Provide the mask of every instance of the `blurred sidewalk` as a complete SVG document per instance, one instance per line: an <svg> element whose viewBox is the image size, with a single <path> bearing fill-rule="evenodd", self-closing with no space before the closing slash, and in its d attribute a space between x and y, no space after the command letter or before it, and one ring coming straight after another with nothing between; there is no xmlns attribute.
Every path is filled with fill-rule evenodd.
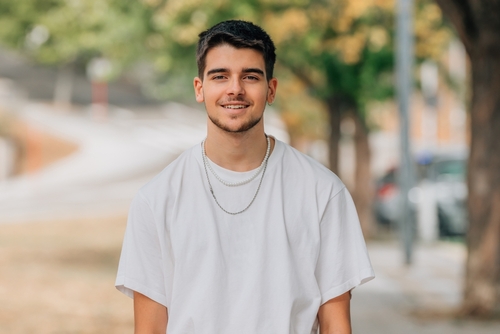
<svg viewBox="0 0 500 334"><path fill-rule="evenodd" d="M127 213L130 202L137 190L183 151L200 142L206 135L206 117L203 111L175 103L127 109L110 106L106 120L95 120L90 108L79 108L75 107L71 110L58 109L50 104L30 101L16 98L15 108L11 105L3 108L11 111L18 118L36 130L75 143L78 147L76 152L34 173L26 174L0 182L0 223L7 223L122 215ZM277 117L269 110L266 114L266 128L269 133L284 141L288 141L287 135ZM0 107L4 100L0 99Z"/></svg>
<svg viewBox="0 0 500 334"><path fill-rule="evenodd" d="M369 242L368 248L376 276L375 279L353 290L352 309L353 333L358 334L456 334L500 334L500 322L488 322L472 320L459 320L454 318L452 314L460 304L462 292L463 272L466 256L466 249L462 244L449 242L439 242L431 244L415 244L414 259L412 266L404 266L402 246L396 242Z"/></svg>

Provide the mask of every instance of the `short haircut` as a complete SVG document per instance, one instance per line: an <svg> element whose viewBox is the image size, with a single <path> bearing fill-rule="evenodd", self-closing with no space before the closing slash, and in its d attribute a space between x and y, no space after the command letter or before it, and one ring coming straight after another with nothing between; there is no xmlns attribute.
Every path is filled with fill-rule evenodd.
<svg viewBox="0 0 500 334"><path fill-rule="evenodd" d="M275 46L269 35L260 27L250 22L239 20L227 20L219 23L207 30L199 34L199 40L196 54L198 70L198 75L202 80L206 66L206 56L209 50L215 47L222 45L227 44L239 49L248 48L256 50L262 54L265 63L266 78L268 82L273 76L274 65L276 60Z"/></svg>

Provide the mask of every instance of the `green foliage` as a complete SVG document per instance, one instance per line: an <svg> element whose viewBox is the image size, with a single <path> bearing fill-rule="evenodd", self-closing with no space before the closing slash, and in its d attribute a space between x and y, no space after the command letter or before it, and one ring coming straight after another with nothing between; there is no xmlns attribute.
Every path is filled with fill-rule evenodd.
<svg viewBox="0 0 500 334"><path fill-rule="evenodd" d="M345 97L357 110L364 110L367 103L374 99L386 99L393 94L392 69L393 65L392 42L392 32L393 14L390 6L362 5L353 5L354 1L340 0L336 1L304 0L289 1L281 0L251 0L238 2L225 0L212 1L202 0L172 0L164 2L149 0L149 7L153 10L151 28L146 39L146 45L151 63L159 74L154 95L168 98L191 95L191 89L187 95L181 93L177 86L191 81L196 72L196 66L194 58L197 35L202 31L223 20L232 19L240 19L252 21L260 25L270 33L276 43L278 60L277 75L285 77L289 80L299 80L304 86L304 93L323 102L334 95ZM287 96L278 94L278 103L285 109ZM305 109L300 112L304 115L304 121L312 118L306 115L319 111ZM314 115L313 119L322 118Z"/></svg>
<svg viewBox="0 0 500 334"><path fill-rule="evenodd" d="M260 25L270 33L277 47L278 64L276 74L282 79L290 81L299 80L302 84L300 99L307 100L313 98L325 102L333 96L341 97L356 110L363 114L369 101L390 98L393 93L393 29L394 14L391 0L381 0L383 5L346 0L331 1L311 0L286 1L282 0L255 0L238 2L225 0L212 1L200 0L179 1L171 0L154 7L153 24L150 38L163 43L149 43L149 53L156 70L163 74L158 78L162 85L155 90L155 95L167 98L191 97L191 90L186 94L181 94L176 84L190 83L196 71L194 57L198 33L223 20L240 19L252 21ZM294 126L301 127L321 118L324 125L324 112L326 104L308 103L290 103L290 98L280 89L278 104L283 111L292 115L286 119L294 120L289 125L289 131L304 134L304 129L290 129ZM309 135L315 136L318 131L310 130ZM311 125L308 129L317 129L317 126ZM298 121L298 115L302 115L302 119Z"/></svg>
<svg viewBox="0 0 500 334"><path fill-rule="evenodd" d="M105 57L113 64L115 73L119 74L124 67L139 58L144 52L141 40L147 33L147 14L148 8L135 1L97 0L50 0L46 1L28 0L5 0L0 3L0 43L17 49L29 55L35 60L43 64L56 65L67 63L85 64L93 58L98 57Z"/></svg>
<svg viewBox="0 0 500 334"><path fill-rule="evenodd" d="M24 44L24 40L26 35L37 20L41 13L43 13L57 6L62 1L55 0L49 1L25 0L21 1L15 0L4 0L0 2L0 41L7 46L18 48L22 48Z"/></svg>
<svg viewBox="0 0 500 334"><path fill-rule="evenodd" d="M147 84L153 95L160 98L174 98L191 97L192 78L196 75L195 46L200 32L225 19L240 19L253 21L268 31L276 43L278 60L277 75L292 81L297 80L303 84L302 93L324 102L334 97L347 101L351 108L363 113L370 101L390 98L393 94L394 0L252 0L240 1L218 0L4 0L0 2L0 43L22 51L41 63L58 65L68 63L75 63L84 66L93 58L102 57L111 61L115 76L138 60L148 64L157 76ZM447 36L437 6L430 0L418 0L416 17L417 53L420 57L437 57ZM278 94L278 104L285 106L285 96ZM303 110L304 114L315 111Z"/></svg>

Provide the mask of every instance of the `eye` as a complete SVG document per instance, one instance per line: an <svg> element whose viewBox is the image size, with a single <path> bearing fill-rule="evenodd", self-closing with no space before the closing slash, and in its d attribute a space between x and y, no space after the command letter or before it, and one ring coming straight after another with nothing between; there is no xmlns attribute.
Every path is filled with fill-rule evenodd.
<svg viewBox="0 0 500 334"><path fill-rule="evenodd" d="M260 79L258 76L248 75L250 76L247 76L244 78L252 81L256 81Z"/></svg>
<svg viewBox="0 0 500 334"><path fill-rule="evenodd" d="M223 75L215 75L217 76L213 76L212 79L215 80L221 80L225 78Z"/></svg>

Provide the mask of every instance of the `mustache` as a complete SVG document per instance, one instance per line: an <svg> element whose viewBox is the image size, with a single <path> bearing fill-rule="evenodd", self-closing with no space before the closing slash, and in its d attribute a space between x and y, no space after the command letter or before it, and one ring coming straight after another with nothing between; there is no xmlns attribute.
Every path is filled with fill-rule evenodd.
<svg viewBox="0 0 500 334"><path fill-rule="evenodd" d="M250 104L247 100L242 97L237 97L235 98L227 99L219 101L220 104L227 104L233 102L244 102L242 103Z"/></svg>

